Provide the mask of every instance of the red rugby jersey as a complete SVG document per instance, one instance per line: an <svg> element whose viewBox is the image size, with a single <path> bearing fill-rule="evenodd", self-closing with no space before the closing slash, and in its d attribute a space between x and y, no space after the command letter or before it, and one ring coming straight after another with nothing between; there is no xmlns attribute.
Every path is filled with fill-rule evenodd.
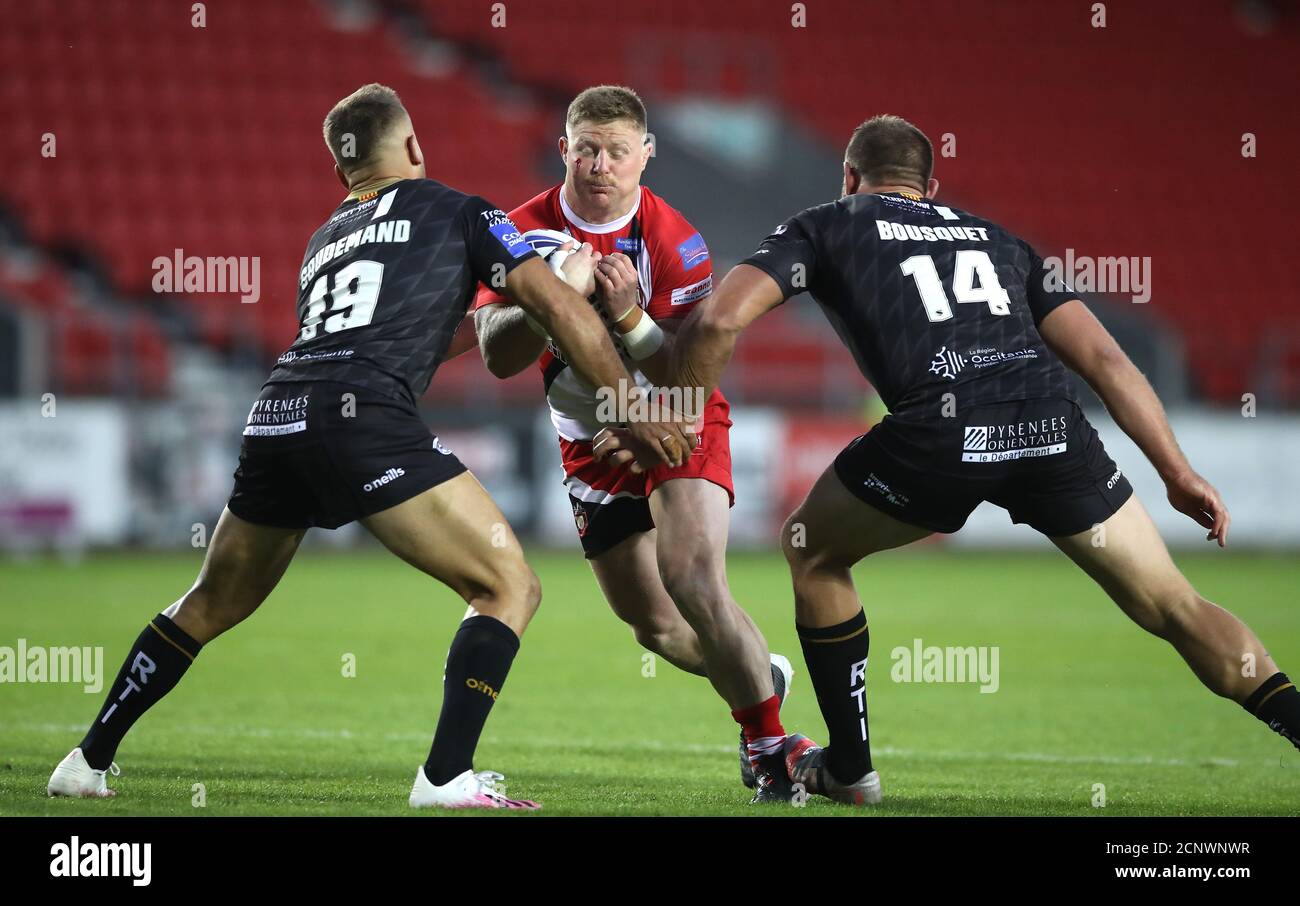
<svg viewBox="0 0 1300 906"><path fill-rule="evenodd" d="M588 242L603 255L622 252L631 259L639 274L639 304L656 321L681 318L712 291L712 271L709 251L699 232L677 211L643 185L630 212L607 224L592 224L582 219L569 207L560 185L540 194L509 214L519 230L550 229L570 233L577 243ZM589 440L603 427L596 419L596 391L568 367L555 343L550 343L539 359L552 421L560 437L570 440ZM485 285L480 286L473 308L508 302L506 298ZM625 357L629 371L640 385L649 388L652 383Z"/></svg>

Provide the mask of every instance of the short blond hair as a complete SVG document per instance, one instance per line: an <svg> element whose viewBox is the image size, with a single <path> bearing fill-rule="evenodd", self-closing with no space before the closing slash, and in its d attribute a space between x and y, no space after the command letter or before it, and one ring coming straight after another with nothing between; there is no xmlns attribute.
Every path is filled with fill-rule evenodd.
<svg viewBox="0 0 1300 906"><path fill-rule="evenodd" d="M630 120L643 132L648 124L645 104L633 89L624 86L610 85L598 85L586 89L577 95L569 105L566 117L566 125L570 129L582 122L601 124L622 120Z"/></svg>

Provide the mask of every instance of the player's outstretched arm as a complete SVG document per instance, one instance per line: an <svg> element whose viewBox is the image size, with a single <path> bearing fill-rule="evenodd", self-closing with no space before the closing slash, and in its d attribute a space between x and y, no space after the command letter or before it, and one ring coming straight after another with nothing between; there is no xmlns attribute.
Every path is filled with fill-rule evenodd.
<svg viewBox="0 0 1300 906"><path fill-rule="evenodd" d="M760 315L784 301L783 289L761 268L740 264L731 270L713 295L698 303L677 333L672 349L672 361L667 380L655 383L661 386L699 389L704 400L711 395L732 355L736 341L741 331ZM629 461L636 446L616 431L602 431L593 447L596 459L617 466Z"/></svg>
<svg viewBox="0 0 1300 906"><path fill-rule="evenodd" d="M615 349L599 316L576 291L555 276L541 259L533 259L515 267L506 278L505 295L542 326L564 353L569 364L588 385L615 393L621 411L631 410L632 395L642 393L628 373ZM643 466L651 459L676 466L680 465L695 446L696 438L688 423L667 413L665 421L648 421L629 424L628 429L635 441L634 447ZM590 246L585 245L569 259L588 259L593 270L595 265ZM574 270L581 265L575 261Z"/></svg>
<svg viewBox="0 0 1300 906"><path fill-rule="evenodd" d="M760 316L785 301L783 291L776 281L760 268L740 263L730 271L715 292L696 306L677 335L673 349L672 386L701 388L706 398L715 389L730 358L741 331Z"/></svg>
<svg viewBox="0 0 1300 906"><path fill-rule="evenodd" d="M1230 517L1216 490L1195 472L1179 447L1159 399L1148 381L1082 301L1074 298L1053 310L1038 324L1038 330L1050 348L1094 389L1120 428L1135 442L1155 468L1166 485L1171 505L1209 530L1206 540L1216 540L1221 547L1225 544Z"/></svg>

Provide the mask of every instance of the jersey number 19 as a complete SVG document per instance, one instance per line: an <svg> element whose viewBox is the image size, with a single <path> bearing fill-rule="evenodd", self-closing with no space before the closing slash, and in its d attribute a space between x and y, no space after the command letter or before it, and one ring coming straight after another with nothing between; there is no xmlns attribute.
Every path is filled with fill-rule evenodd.
<svg viewBox="0 0 1300 906"><path fill-rule="evenodd" d="M328 334L371 324L379 294L384 270L384 264L371 260L356 260L334 273L321 274L312 285L300 335L300 340L309 340L316 337L326 311L333 312L323 321L323 329Z"/></svg>

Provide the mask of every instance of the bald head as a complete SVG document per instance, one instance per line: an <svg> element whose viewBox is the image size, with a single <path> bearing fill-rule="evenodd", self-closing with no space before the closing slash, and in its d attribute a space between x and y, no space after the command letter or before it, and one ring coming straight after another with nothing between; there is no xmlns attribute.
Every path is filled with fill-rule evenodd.
<svg viewBox="0 0 1300 906"><path fill-rule="evenodd" d="M335 160L341 179L353 186L361 180L378 176L423 176L423 163L415 143L411 119L396 92L384 85L373 83L364 86L338 102L325 118L323 126L324 139ZM416 166L422 171L416 175L407 171Z"/></svg>

